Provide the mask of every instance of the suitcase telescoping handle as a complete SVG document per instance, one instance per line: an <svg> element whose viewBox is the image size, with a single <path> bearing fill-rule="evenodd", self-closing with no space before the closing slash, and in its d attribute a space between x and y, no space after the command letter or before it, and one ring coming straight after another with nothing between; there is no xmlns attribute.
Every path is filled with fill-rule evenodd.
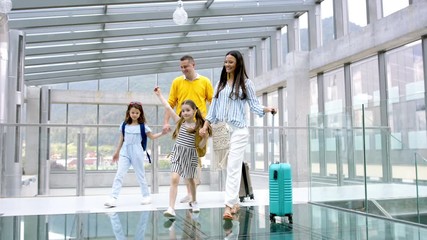
<svg viewBox="0 0 427 240"><path fill-rule="evenodd" d="M277 110L276 109L272 109L271 113L272 115L272 121L273 133L274 131L274 116L277 112Z"/></svg>
<svg viewBox="0 0 427 240"><path fill-rule="evenodd" d="M272 129L271 134L273 139L271 140L274 140L274 117L276 116L274 116L277 112L277 110L276 109L272 109L271 113L272 115ZM274 160L273 146L271 150L272 151L273 157L273 162ZM275 181L278 178L274 178ZM280 163L276 161L275 163ZM271 144L273 144L272 142Z"/></svg>

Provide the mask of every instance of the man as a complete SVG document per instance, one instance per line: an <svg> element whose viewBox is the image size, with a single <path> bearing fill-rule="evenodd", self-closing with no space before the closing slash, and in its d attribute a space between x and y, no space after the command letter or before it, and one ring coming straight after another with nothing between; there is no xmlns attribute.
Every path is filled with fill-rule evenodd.
<svg viewBox="0 0 427 240"><path fill-rule="evenodd" d="M206 77L198 74L195 69L195 62L192 56L186 55L180 58L180 66L181 70L184 75L178 77L173 80L169 95L168 102L171 107L176 109L176 113L179 114L181 110L181 103L185 100L190 100L194 101L204 117L207 115L207 103L212 102L213 92L213 87L211 81ZM171 131L169 122L170 116L170 112L166 111L165 112L163 130ZM182 203L191 201L191 194L187 182L187 195L179 201ZM201 161L199 157L199 163L196 182L196 188L200 183L201 165Z"/></svg>

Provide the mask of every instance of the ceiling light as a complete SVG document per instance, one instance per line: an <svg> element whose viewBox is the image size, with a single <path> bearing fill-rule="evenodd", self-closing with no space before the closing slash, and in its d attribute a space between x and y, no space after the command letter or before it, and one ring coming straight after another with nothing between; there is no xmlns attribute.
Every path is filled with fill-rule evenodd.
<svg viewBox="0 0 427 240"><path fill-rule="evenodd" d="M10 0L0 0L0 13L2 13L6 14L10 12L12 8L12 1Z"/></svg>
<svg viewBox="0 0 427 240"><path fill-rule="evenodd" d="M176 9L173 14L173 21L178 25L183 25L187 22L188 18L187 12L184 10L183 6L183 2L180 0L178 0L178 5Z"/></svg>

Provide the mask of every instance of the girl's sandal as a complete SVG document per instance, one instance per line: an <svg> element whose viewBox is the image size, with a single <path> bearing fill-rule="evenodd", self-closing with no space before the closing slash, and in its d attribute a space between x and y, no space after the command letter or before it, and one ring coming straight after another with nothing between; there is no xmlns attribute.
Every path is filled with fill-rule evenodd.
<svg viewBox="0 0 427 240"><path fill-rule="evenodd" d="M230 207L226 206L224 212L223 216L223 220L231 220L233 219L232 212L231 214L232 209Z"/></svg>

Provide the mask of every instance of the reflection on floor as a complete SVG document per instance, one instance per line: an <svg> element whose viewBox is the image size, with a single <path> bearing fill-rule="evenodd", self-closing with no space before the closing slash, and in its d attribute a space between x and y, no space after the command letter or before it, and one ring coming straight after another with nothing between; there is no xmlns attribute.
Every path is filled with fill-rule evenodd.
<svg viewBox="0 0 427 240"><path fill-rule="evenodd" d="M423 239L427 234L427 229L347 212L310 204L294 204L294 224L290 224L284 219L277 219L276 224L270 221L269 210L268 206L249 206L241 208L232 221L222 220L223 208L204 209L198 214L194 214L188 209L177 210L177 218L173 221L165 218L160 210L156 211L146 211L95 213L86 213L5 217L0 218L1 226L0 239L153 239L295 239L307 240L314 239L342 240L363 239Z"/></svg>

